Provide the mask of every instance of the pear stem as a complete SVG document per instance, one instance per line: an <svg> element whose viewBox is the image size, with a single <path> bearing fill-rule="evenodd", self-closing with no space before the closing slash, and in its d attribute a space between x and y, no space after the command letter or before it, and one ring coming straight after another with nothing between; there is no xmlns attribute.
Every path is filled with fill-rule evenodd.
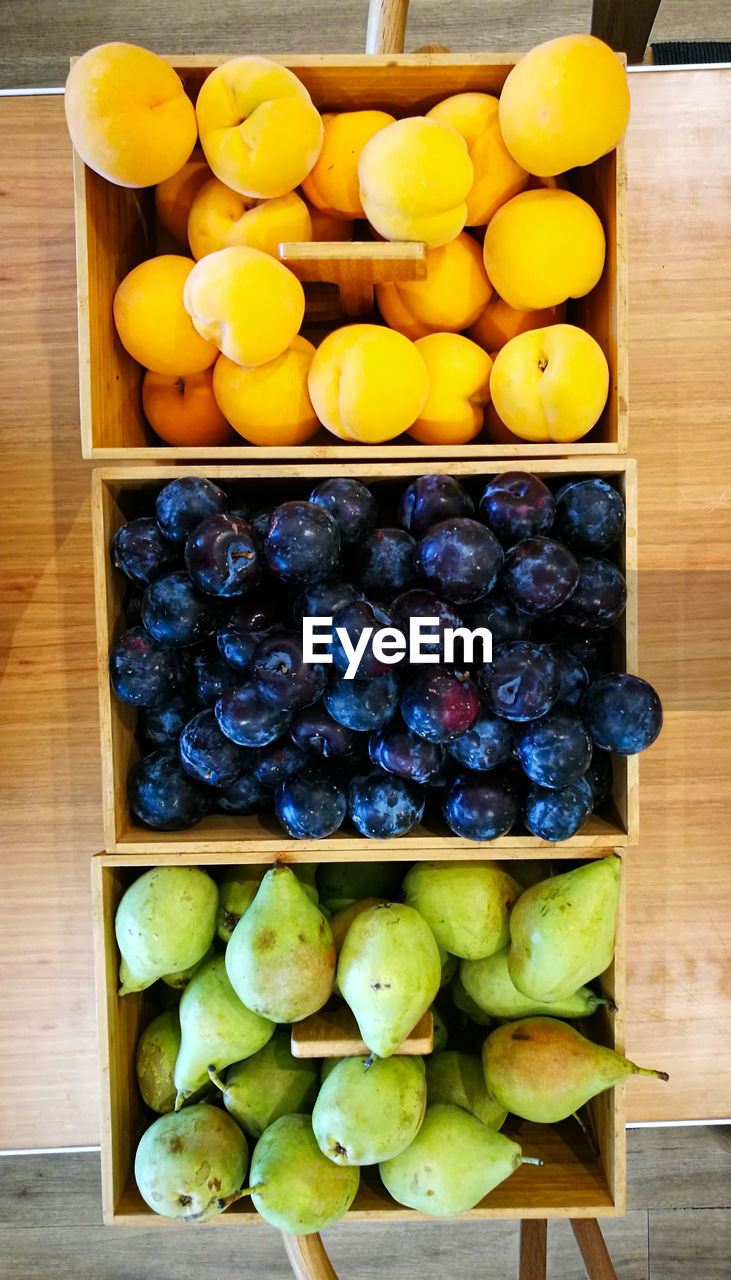
<svg viewBox="0 0 731 1280"><path fill-rule="evenodd" d="M216 1205L219 1210L224 1210L240 1199L258 1190L262 1184L258 1184L254 1186L241 1189L233 1192L228 1196L217 1199Z"/></svg>
<svg viewBox="0 0 731 1280"><path fill-rule="evenodd" d="M220 1092L224 1093L226 1088L224 1083L217 1072L214 1065L210 1064L207 1069L209 1078L211 1082Z"/></svg>
<svg viewBox="0 0 731 1280"><path fill-rule="evenodd" d="M669 1079L669 1073L659 1070L636 1067L633 1063L634 1069L634 1074L639 1075L655 1077L667 1082Z"/></svg>
<svg viewBox="0 0 731 1280"><path fill-rule="evenodd" d="M544 1163L541 1158L533 1157L522 1157L521 1164L527 1164L542 1167Z"/></svg>
<svg viewBox="0 0 731 1280"><path fill-rule="evenodd" d="M363 1066L364 1071L367 1071L372 1064L376 1058L376 1054L373 1050L366 1058L364 1061Z"/></svg>

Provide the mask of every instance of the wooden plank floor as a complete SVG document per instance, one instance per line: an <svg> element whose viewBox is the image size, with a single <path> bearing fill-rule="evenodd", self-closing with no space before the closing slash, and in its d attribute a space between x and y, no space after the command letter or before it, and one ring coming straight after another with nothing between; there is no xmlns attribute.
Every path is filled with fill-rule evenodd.
<svg viewBox="0 0 731 1280"><path fill-rule="evenodd" d="M141 0L57 0L5 0L0 7L0 87L61 84L65 80L69 57L106 40L130 40L160 51L235 53L256 52L359 52L364 44L367 0L223 0L213 6L206 0L161 0L157 5ZM406 36L407 50L438 40L456 51L486 49L494 51L526 49L541 41L567 32L589 30L592 0L558 0L542 8L532 0L460 0L411 0ZM727 0L662 0L651 38L662 40L728 39L731 34Z"/></svg>
<svg viewBox="0 0 731 1280"><path fill-rule="evenodd" d="M146 1229L123 1232L102 1226L97 1153L0 1158L0 1273L9 1280L35 1280L50 1272L80 1280L137 1280L154 1274L155 1280L199 1280L203 1276L234 1276L247 1280L292 1280L279 1233L262 1223L243 1236L237 1227L185 1228L183 1249L181 1233ZM731 1247L731 1128L713 1127L632 1130L628 1135L630 1181L627 1217L601 1224L619 1280L728 1280ZM380 1280L386 1272L407 1280L515 1280L517 1273L518 1223L433 1223L387 1227L362 1223L336 1226L323 1235L340 1280ZM548 1230L548 1280L584 1280L585 1274L568 1222L552 1222Z"/></svg>

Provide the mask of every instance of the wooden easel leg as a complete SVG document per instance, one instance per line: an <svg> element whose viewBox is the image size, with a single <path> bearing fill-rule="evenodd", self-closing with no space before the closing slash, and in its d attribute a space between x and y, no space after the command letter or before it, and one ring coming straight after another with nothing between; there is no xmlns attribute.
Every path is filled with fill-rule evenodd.
<svg viewBox="0 0 731 1280"><path fill-rule="evenodd" d="M519 1280L546 1280L546 1259L547 1221L538 1219L523 1219L521 1223L520 1242L520 1261Z"/></svg>
<svg viewBox="0 0 731 1280"><path fill-rule="evenodd" d="M282 1232L286 1253L296 1280L338 1280L323 1245L319 1234L292 1235Z"/></svg>
<svg viewBox="0 0 731 1280"><path fill-rule="evenodd" d="M589 1280L618 1280L608 1253L602 1234L597 1221L593 1219L571 1219L571 1226L583 1258Z"/></svg>
<svg viewBox="0 0 731 1280"><path fill-rule="evenodd" d="M616 51L625 51L630 64L642 63L653 24L660 4L660 0L593 0L591 33L606 42Z"/></svg>

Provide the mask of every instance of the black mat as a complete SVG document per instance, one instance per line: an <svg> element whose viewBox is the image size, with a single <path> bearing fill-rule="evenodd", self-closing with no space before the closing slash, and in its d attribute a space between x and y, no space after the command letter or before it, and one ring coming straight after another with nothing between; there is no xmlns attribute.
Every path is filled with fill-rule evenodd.
<svg viewBox="0 0 731 1280"><path fill-rule="evenodd" d="M731 62L731 40L728 41L701 41L695 42L679 41L652 43L651 47L655 65L676 65Z"/></svg>

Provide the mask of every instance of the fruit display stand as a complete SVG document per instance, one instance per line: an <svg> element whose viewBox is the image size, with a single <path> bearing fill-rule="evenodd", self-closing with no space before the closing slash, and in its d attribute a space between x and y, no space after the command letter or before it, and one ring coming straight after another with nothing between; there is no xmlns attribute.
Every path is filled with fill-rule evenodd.
<svg viewBox="0 0 731 1280"><path fill-rule="evenodd" d="M147 867L198 863L210 871L240 862L239 854L160 853L156 856L99 853L92 861L92 879L97 1000L102 1089L102 1192L105 1223L148 1227L181 1225L150 1210L137 1191L132 1169L135 1147L150 1118L139 1096L135 1068L135 1050L138 1037L154 1011L149 992L117 996L119 959L114 930L115 911L125 888ZM463 1218L520 1218L525 1219L614 1217L625 1213L625 1122L622 1085L597 1096L581 1111L586 1133L574 1119L558 1125L537 1125L515 1120L515 1133L526 1155L543 1159L543 1168L523 1165ZM582 1031L597 1042L623 1051L625 988L624 892L622 888L617 918L616 949L612 966L598 979L602 993L612 1001L582 1023ZM364 1170L358 1194L344 1221L383 1222L427 1220L427 1216L399 1205L385 1192L375 1170ZM212 1221L248 1225L263 1221L246 1198ZM318 1259L318 1237L284 1237L293 1250L303 1241ZM332 1274L306 1268L300 1274L309 1277ZM377 860L382 854L370 841L370 856Z"/></svg>
<svg viewBox="0 0 731 1280"><path fill-rule="evenodd" d="M588 331L603 350L609 365L609 396L599 422L577 443L525 443L505 430L497 441L486 430L468 445L418 444L406 433L384 444L354 444L337 439L323 428L305 444L260 448L244 441L226 446L182 447L164 445L146 424L140 400L141 368L122 347L113 323L112 304L116 288L132 267L159 251L152 189L134 190L108 183L74 154L79 333L80 397L82 453L85 458L169 461L180 459L290 459L300 461L334 459L515 458L625 454L627 447L627 323L625 207L626 185L624 143L589 166L571 171L568 185L598 213L606 235L606 260L600 281L590 293L569 303L566 320ZM367 56L308 55L279 58L302 81L319 110L385 109L397 116L422 113L447 96L468 92L499 93L518 55L502 54L400 53L406 4L373 4ZM358 318L374 319L372 291L374 282L422 278L425 268L422 245L357 243L280 245L280 256L303 281L318 282L314 288L336 290L336 301L310 296L304 329L321 338L334 324ZM206 76L227 59L206 55L168 58L194 100Z"/></svg>
<svg viewBox="0 0 731 1280"><path fill-rule="evenodd" d="M136 711L112 697L107 666L109 647L124 629L124 580L112 567L108 550L113 533L127 519L149 508L156 490L183 471L174 467L128 467L95 471L93 481L92 508L102 760L102 789L106 851L146 857L166 849L188 854L235 854L240 862L283 855L294 861L372 860L391 855L407 859L482 858L499 842L476 843L452 834L445 826L420 826L404 837L373 842L355 834L338 832L324 840L304 841L287 838L274 820L266 817L234 817L224 814L211 815L191 829L170 834L145 828L132 823L126 797L127 775L141 753L135 735ZM530 465L538 477L561 479L597 473L618 487L626 503L626 523L619 549L619 562L627 580L627 608L615 634L614 669L637 675L637 593L636 468L632 459L601 459L544 460ZM612 805L606 816L591 815L576 836L551 847L553 857L576 857L578 852L628 846L636 842L639 819L637 756L614 758ZM331 475L331 468L309 464L305 466L205 467L195 473L226 481L245 491L254 484L259 500L266 501L267 484L276 500L306 496L318 479ZM340 465L338 474L356 477L368 483L406 483L421 472L408 462ZM505 836L499 841L501 855L529 856L529 852L547 848L546 842L526 833ZM430 463L430 471L450 474L468 481L489 474L489 468L477 462Z"/></svg>

